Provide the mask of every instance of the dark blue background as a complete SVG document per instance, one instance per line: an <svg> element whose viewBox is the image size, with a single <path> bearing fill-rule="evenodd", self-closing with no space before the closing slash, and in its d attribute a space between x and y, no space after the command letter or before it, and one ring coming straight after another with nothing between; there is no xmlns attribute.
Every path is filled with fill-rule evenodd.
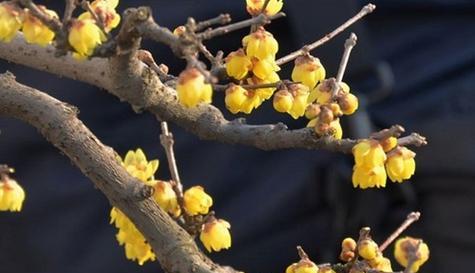
<svg viewBox="0 0 475 273"><path fill-rule="evenodd" d="M295 246L301 244L317 262L336 261L342 237L355 236L362 225L372 225L376 239L381 240L398 225L409 211L417 209L423 212L423 219L409 230L409 234L423 236L430 246L432 259L422 272L472 272L469 259L475 257L475 193L474 94L475 72L475 2L447 0L401 1L380 0L375 2L379 8L365 22L351 29L359 34L359 42L350 61L347 81L359 95L363 106L353 120L353 129L345 130L345 137L365 133L365 113L370 115L373 127L381 128L397 123L404 124L408 131L417 131L429 138L430 145L417 150L417 171L411 182L400 184L389 183L386 189L361 191L351 188L351 157L319 151L292 150L265 152L252 148L202 141L179 128L171 126L176 138L176 152L182 178L186 186L201 184L214 197L216 214L232 223L233 248L210 256L218 262L232 265L247 272L283 272L286 266L297 259ZM16 176L27 192L24 210L20 214L0 213L0 272L12 273L157 272L158 263L149 263L142 267L125 259L124 251L115 240L115 228L108 224L110 207L107 201L79 171L32 128L18 121L1 118L0 123L0 162L16 167ZM2 62L2 71L7 69L16 74L19 81L33 86L80 108L80 118L105 143L123 154L128 150L142 147L150 157L162 160L157 176L164 179L169 178L164 154L159 144L159 125L150 114L134 114L129 105L122 103L102 90L77 82ZM273 24L270 29L280 41L282 55L326 33L355 13L365 3L347 0L288 0L284 7L288 17ZM122 1L122 7L141 4L153 6L154 16L160 24L172 28L184 22L189 15L201 20L228 11L235 20L245 18L244 1L192 0L169 1ZM347 33L315 51L327 68L329 75L334 75ZM283 120L294 128L305 126L303 121L295 121L273 111L268 102L249 119L253 123L265 123ZM170 65L172 72L179 72L182 66L164 46L146 43L157 59ZM224 48L228 52L240 46L244 30L228 37L220 37L208 45L212 49ZM381 84L376 73L378 67L386 67L386 75L395 78L390 93L382 100L374 94ZM62 11L61 1L43 1ZM217 93L214 100L221 106L223 98Z"/></svg>

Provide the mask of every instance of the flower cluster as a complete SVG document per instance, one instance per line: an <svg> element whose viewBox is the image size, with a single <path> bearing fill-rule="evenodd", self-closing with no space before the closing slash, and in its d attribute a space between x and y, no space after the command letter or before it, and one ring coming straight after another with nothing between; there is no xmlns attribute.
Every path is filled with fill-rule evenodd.
<svg viewBox="0 0 475 273"><path fill-rule="evenodd" d="M263 27L259 27L256 31L243 38L243 48L230 53L226 58L226 69L228 76L251 85L259 85L277 83L280 79L277 73L280 69L275 62L276 55L278 50L278 43L271 33L267 32ZM225 103L228 109L233 113L242 112L248 114L261 105L263 101L268 100L277 88L273 87L250 89L246 89L240 86L231 85L226 91Z"/></svg>
<svg viewBox="0 0 475 273"><path fill-rule="evenodd" d="M70 45L74 50L73 57L79 60L84 59L92 55L96 47L107 40L106 33L117 27L120 21L120 16L115 10L118 4L118 0L96 0L91 3L91 9L94 13L95 17L89 12L84 12L77 18L72 19L68 35L68 41ZM11 2L2 2L0 5L0 42L10 42L16 35L18 31L22 31L24 37L27 43L39 45L43 47L49 45L55 38L56 34L29 10L20 8ZM48 9L44 6L38 5L38 11L43 13L43 16L57 19L59 18L56 12ZM102 22L96 22L96 18ZM103 26L102 30L99 25Z"/></svg>
<svg viewBox="0 0 475 273"><path fill-rule="evenodd" d="M179 203L177 194L175 191L171 182L156 180L154 176L159 166L159 160L152 160L148 161L144 153L140 148L134 151L128 151L124 159L118 157L118 160L127 171L131 175L145 184L154 188L153 198L162 209L167 212L176 219L182 216L183 211L188 217L205 216L206 220L201 226L201 234L200 239L208 250L218 251L222 249L228 249L231 245L231 236L228 230L230 226L225 220L216 220L214 216L206 217L213 202L212 198L205 192L203 187L199 186L195 186L186 190L183 195L183 210ZM110 214L111 220L111 224L114 224L118 230L116 237L120 245L124 245L126 257L131 260L136 261L141 265L148 261L153 261L157 258L151 247L141 233L132 222L120 209L113 207Z"/></svg>
<svg viewBox="0 0 475 273"><path fill-rule="evenodd" d="M12 179L6 174L2 174L2 178L0 181L0 211L21 211L24 199L25 199L25 193L23 189L16 181Z"/></svg>
<svg viewBox="0 0 475 273"><path fill-rule="evenodd" d="M298 84L291 84L287 87L285 84L283 88L276 92L273 99L273 105L275 110L279 112L289 113L294 119L296 119L304 115L306 108L308 104L307 102L309 94L309 88L305 85L296 83Z"/></svg>
<svg viewBox="0 0 475 273"><path fill-rule="evenodd" d="M307 109L306 116L310 121L307 126L313 127L318 136L330 135L337 139L342 139L342 129L338 118L344 115L351 115L358 109L358 101L357 97L350 93L350 88L346 83L342 82L337 83L333 77L322 81L313 88L309 96L308 100L310 104Z"/></svg>
<svg viewBox="0 0 475 273"><path fill-rule="evenodd" d="M384 257L377 243L369 237L362 238L357 242L353 239L348 237L343 240L341 245L342 249L340 255L340 260L347 262L353 261L357 258L356 255L362 258L370 269L380 272L393 272L391 262L388 258ZM429 248L422 240L409 237L405 237L400 239L395 243L394 256L397 262L404 267L408 267L410 259L412 265L409 272L413 273L418 271L420 266L428 260L429 256Z"/></svg>
<svg viewBox="0 0 475 273"><path fill-rule="evenodd" d="M142 266L147 261L154 261L156 258L150 245L149 245L144 237L128 217L121 211L117 208L113 207L110 214L111 219L110 223L115 225L118 230L116 237L120 245L124 245L126 257L131 260L136 261ZM137 149L136 151L129 151L126 155L124 159L118 158L123 166L127 171L131 175L148 185L151 187L159 183L154 180L154 175L158 168L159 164L158 160L152 160L149 162L141 149ZM155 200L161 205L158 201L169 200L170 197L161 195L170 193L156 190L154 194ZM167 206L166 211L170 210ZM163 186L157 186L159 189Z"/></svg>
<svg viewBox="0 0 475 273"><path fill-rule="evenodd" d="M404 147L397 146L397 138L390 137L381 141L374 139L365 140L360 142L353 147L353 153L355 162L352 179L354 187L359 187L363 189L375 187L386 187L387 175L394 182L401 182L410 178L415 173L415 153Z"/></svg>

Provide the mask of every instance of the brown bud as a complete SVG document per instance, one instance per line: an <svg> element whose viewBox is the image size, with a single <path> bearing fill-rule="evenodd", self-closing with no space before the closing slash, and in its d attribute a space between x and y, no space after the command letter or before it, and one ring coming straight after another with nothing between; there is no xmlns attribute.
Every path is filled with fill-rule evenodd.
<svg viewBox="0 0 475 273"><path fill-rule="evenodd" d="M321 111L319 115L319 118L320 122L328 124L332 122L334 120L334 116L332 111L330 108L326 107L321 107Z"/></svg>
<svg viewBox="0 0 475 273"><path fill-rule="evenodd" d="M322 136L327 135L330 129L330 125L325 123L317 122L314 129L316 133L318 136Z"/></svg>
<svg viewBox="0 0 475 273"><path fill-rule="evenodd" d="M342 251L340 255L340 260L344 262L348 262L354 259L355 255L356 254L352 251L346 250L347 251Z"/></svg>
<svg viewBox="0 0 475 273"><path fill-rule="evenodd" d="M305 113L306 118L310 120L315 118L320 114L321 110L320 105L318 104L311 104L307 106Z"/></svg>

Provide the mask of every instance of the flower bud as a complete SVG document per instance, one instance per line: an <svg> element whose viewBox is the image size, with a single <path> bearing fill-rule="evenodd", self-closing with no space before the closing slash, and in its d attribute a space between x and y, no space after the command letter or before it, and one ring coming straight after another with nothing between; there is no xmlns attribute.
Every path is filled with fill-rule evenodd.
<svg viewBox="0 0 475 273"><path fill-rule="evenodd" d="M343 115L343 112L342 112L340 107L339 104L335 103L330 103L329 106L332 111L334 116L337 117L339 117Z"/></svg>
<svg viewBox="0 0 475 273"><path fill-rule="evenodd" d="M343 250L346 250L355 251L357 244L355 240L353 238L347 237L342 242L341 246Z"/></svg>
<svg viewBox="0 0 475 273"><path fill-rule="evenodd" d="M284 89L285 90L280 90L275 93L273 99L273 106L275 110L282 113L286 113L289 112L292 107L293 103L293 99L294 100L292 95L289 91Z"/></svg>
<svg viewBox="0 0 475 273"><path fill-rule="evenodd" d="M295 61L295 65L292 72L292 80L295 82L300 82L305 85L310 89L314 88L317 83L325 79L326 72L319 59L314 57L310 55L299 56Z"/></svg>
<svg viewBox="0 0 475 273"><path fill-rule="evenodd" d="M338 101L340 107L343 114L348 115L350 115L354 113L358 108L358 100L356 96L350 93L343 93L343 94L339 96Z"/></svg>
<svg viewBox="0 0 475 273"><path fill-rule="evenodd" d="M334 116L332 110L327 107L321 107L321 111L319 115L319 120L324 123L330 124L334 119Z"/></svg>
<svg viewBox="0 0 475 273"><path fill-rule="evenodd" d="M96 47L104 42L107 38L103 32L96 24L94 20L89 19L85 19L81 20L73 20L69 33L68 40L70 45L77 51L73 53L73 57L79 60L82 60L93 54Z"/></svg>
<svg viewBox="0 0 475 273"><path fill-rule="evenodd" d="M320 105L316 104L312 104L308 105L305 111L305 115L307 119L311 120L316 118L320 113L321 112L321 108Z"/></svg>
<svg viewBox="0 0 475 273"><path fill-rule="evenodd" d="M252 68L252 63L249 57L244 53L243 49L239 49L239 50L232 52L226 57L225 61L226 71L228 75L229 76L234 78L238 80L240 80L244 78Z"/></svg>
<svg viewBox="0 0 475 273"><path fill-rule="evenodd" d="M318 273L319 268L318 267L316 264L311 261L307 259L303 259L298 262L299 263L294 263L287 267L286 272L287 273Z"/></svg>
<svg viewBox="0 0 475 273"><path fill-rule="evenodd" d="M414 174L415 170L415 163L414 156L415 158L415 153L405 147L399 147L389 153L388 158L386 162L386 168L389 178L394 182L398 182L400 183L410 178Z"/></svg>
<svg viewBox="0 0 475 273"><path fill-rule="evenodd" d="M415 259L411 268L410 267L410 272L413 273L418 271L420 266L424 264L429 258L429 249L427 245L420 239L409 237L405 237L396 241L395 246L394 254L395 258L399 264L405 267L409 266L409 259Z"/></svg>
<svg viewBox="0 0 475 273"><path fill-rule="evenodd" d="M253 16L256 16L260 14L262 10L265 0L246 0L246 4L247 4L246 8L249 14ZM270 0L266 7L265 11L264 9L264 14L268 16L272 16L276 14L282 9L283 5L283 0Z"/></svg>
<svg viewBox="0 0 475 273"><path fill-rule="evenodd" d="M378 253L378 255L373 259L368 261L368 263L371 267L373 269L377 270L381 272L393 272L391 264L391 261L387 258L383 257L382 255Z"/></svg>
<svg viewBox="0 0 475 273"><path fill-rule="evenodd" d="M340 260L344 262L348 262L354 259L355 255L354 251L348 250L342 250L340 254Z"/></svg>
<svg viewBox="0 0 475 273"><path fill-rule="evenodd" d="M212 220L204 224L200 235L200 239L203 244L208 251L208 252L215 251L219 251L222 249L228 249L231 245L231 235L229 231L231 225L227 221L220 219L215 219L214 216Z"/></svg>
<svg viewBox="0 0 475 273"><path fill-rule="evenodd" d="M178 95L178 98L181 104L187 107L194 107L201 103L211 103L212 99L212 86L205 82L205 78L198 69L194 68L190 68L185 70L179 75L178 82L176 87Z"/></svg>
<svg viewBox="0 0 475 273"><path fill-rule="evenodd" d="M397 146L398 140L397 142L397 138L393 137L391 137L381 140L380 141L381 146L382 146L384 151L387 152L391 151L393 149Z"/></svg>
<svg viewBox="0 0 475 273"><path fill-rule="evenodd" d="M371 260L375 258L378 254L379 250L378 246L373 240L369 239L364 239L358 243L358 252L359 256L360 256L366 260Z"/></svg>
<svg viewBox="0 0 475 273"><path fill-rule="evenodd" d="M192 216L200 214L207 214L209 210L213 203L212 198L204 191L203 187L199 186L194 186L185 191L184 196L184 206L186 211L188 215Z"/></svg>
<svg viewBox="0 0 475 273"><path fill-rule="evenodd" d="M275 57L278 50L278 43L271 33L267 32L263 27L259 27L255 32L248 35L243 38L243 45L246 51L246 55L249 57L254 57L260 60L264 60L268 59L275 60Z"/></svg>
<svg viewBox="0 0 475 273"><path fill-rule="evenodd" d="M24 199L25 199L25 193L22 187L13 179L8 178L0 182L0 211L21 211Z"/></svg>
<svg viewBox="0 0 475 273"><path fill-rule="evenodd" d="M296 119L304 115L308 104L307 102L309 93L309 89L305 85L299 84L293 84L289 86L290 91L293 96L293 101L292 108L287 112L295 119Z"/></svg>
<svg viewBox="0 0 475 273"><path fill-rule="evenodd" d="M246 100L248 91L238 85L232 84L226 89L225 102L226 106L231 113L235 114L242 110L242 108L241 108L243 104Z"/></svg>

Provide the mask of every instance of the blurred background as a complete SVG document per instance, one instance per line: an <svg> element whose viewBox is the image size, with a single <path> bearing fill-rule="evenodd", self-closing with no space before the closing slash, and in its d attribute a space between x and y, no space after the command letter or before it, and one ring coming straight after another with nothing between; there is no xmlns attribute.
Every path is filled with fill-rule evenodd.
<svg viewBox="0 0 475 273"><path fill-rule="evenodd" d="M176 153L183 183L187 186L202 185L214 197L216 214L232 223L233 247L229 250L210 255L216 262L231 265L248 273L269 272L284 272L287 265L298 260L295 245L302 245L316 263L336 262L341 240L348 236L356 237L361 226L372 226L374 238L380 242L399 225L411 210L420 210L423 218L405 233L424 238L431 250L431 258L420 272L473 272L469 258L475 258L475 117L475 0L382 0L372 2L377 5L376 12L314 52L327 69L327 75L334 76L349 30L357 33L359 41L350 60L346 80L361 100L357 114L345 119L344 137L366 137L371 131L402 123L408 132L416 131L428 137L429 145L416 150L417 170L411 181L400 184L388 183L386 188L378 190L354 190L351 184L352 157L321 151L289 150L265 152L253 148L203 141L176 126L171 127L176 139ZM7 273L161 272L158 263L148 263L141 267L125 258L124 250L115 240L116 229L109 222L110 206L105 198L75 167L32 128L16 120L0 118L0 162L16 167L16 178L26 190L27 196L22 213L0 213L0 271ZM94 87L1 61L0 71L11 70L20 82L33 86L59 99L79 107L81 120L105 143L123 155L130 149L142 147L149 158L160 158L161 164L156 178L169 179L164 152L159 143L159 124L150 114L134 114L129 105ZM353 15L368 2L349 0L287 0L284 6L287 18L278 20L268 28L280 42L280 57L324 35ZM245 0L171 0L122 1L120 8L141 5L151 6L157 22L172 29L185 22L187 15L203 20L228 11L235 20L246 19ZM247 119L254 124L283 121L292 128L305 127L305 120L294 121L286 115L276 113L268 101ZM183 63L175 59L167 47L145 42L144 47L152 51L157 61L167 64L175 75L183 68ZM208 43L210 50L224 49L226 54L240 47L240 40L249 30L244 30ZM63 1L36 1L58 11L63 11ZM215 100L228 117L232 117L224 108L222 94L215 94ZM288 75L292 65L288 65L281 75ZM391 256L392 248L385 254Z"/></svg>

